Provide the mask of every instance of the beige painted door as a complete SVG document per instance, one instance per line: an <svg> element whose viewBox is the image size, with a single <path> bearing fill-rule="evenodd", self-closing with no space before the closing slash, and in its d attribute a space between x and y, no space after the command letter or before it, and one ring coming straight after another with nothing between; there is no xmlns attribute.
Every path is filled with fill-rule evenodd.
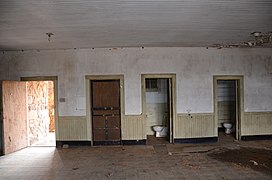
<svg viewBox="0 0 272 180"><path fill-rule="evenodd" d="M11 153L28 146L27 123L27 118L26 95L26 82L4 81L2 83L2 89L3 111L3 154L7 154Z"/></svg>

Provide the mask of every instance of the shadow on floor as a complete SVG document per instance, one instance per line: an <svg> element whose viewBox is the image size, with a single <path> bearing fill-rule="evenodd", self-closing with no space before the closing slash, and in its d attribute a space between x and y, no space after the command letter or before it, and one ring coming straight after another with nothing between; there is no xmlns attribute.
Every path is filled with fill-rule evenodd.
<svg viewBox="0 0 272 180"><path fill-rule="evenodd" d="M169 144L168 137L156 137L153 135L148 135L147 138L147 145L158 145Z"/></svg>

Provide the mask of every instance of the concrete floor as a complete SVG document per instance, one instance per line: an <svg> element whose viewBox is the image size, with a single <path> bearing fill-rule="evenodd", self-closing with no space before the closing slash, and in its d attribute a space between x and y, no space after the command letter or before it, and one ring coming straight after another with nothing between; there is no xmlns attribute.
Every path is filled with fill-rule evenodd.
<svg viewBox="0 0 272 180"><path fill-rule="evenodd" d="M50 147L30 147L5 156L0 157L0 179L29 179L81 179L130 179L154 179L158 180L163 179L219 179L223 180L232 179L272 179L272 175L269 171L272 167L268 167L268 173L236 162L226 162L218 160L212 157L211 154L223 151L244 148L254 148L268 151L268 161L272 156L272 140L260 141L243 141L239 142L235 141L232 138L222 137L218 143L192 144L178 144L135 146L114 146L92 147L70 147L66 149ZM248 162L251 163L251 160L259 161L249 156ZM257 162L261 165L261 162Z"/></svg>
<svg viewBox="0 0 272 180"><path fill-rule="evenodd" d="M31 145L32 146L56 146L56 140L55 135L56 137L55 132L49 132L47 137L43 139L41 139L37 142Z"/></svg>

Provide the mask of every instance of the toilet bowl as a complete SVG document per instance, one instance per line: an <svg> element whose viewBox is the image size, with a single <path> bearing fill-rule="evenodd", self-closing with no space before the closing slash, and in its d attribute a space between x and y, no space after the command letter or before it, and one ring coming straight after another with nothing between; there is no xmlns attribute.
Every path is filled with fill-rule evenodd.
<svg viewBox="0 0 272 180"><path fill-rule="evenodd" d="M153 126L153 130L155 131L155 136L158 137L166 137L167 136L168 128L166 126L162 126L158 125L157 126Z"/></svg>
<svg viewBox="0 0 272 180"><path fill-rule="evenodd" d="M225 133L227 134L231 134L232 123L223 123L223 125L225 129Z"/></svg>

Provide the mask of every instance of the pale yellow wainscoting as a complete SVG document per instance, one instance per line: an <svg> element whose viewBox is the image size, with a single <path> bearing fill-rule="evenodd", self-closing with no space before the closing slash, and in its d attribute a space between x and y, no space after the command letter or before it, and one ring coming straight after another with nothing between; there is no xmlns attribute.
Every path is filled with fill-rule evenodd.
<svg viewBox="0 0 272 180"><path fill-rule="evenodd" d="M86 117L84 116L59 116L58 123L58 135L57 140L60 141L83 141L88 140L87 138L87 134Z"/></svg>
<svg viewBox="0 0 272 180"><path fill-rule="evenodd" d="M91 129L87 129L86 122L87 124L86 117L84 116L60 116L59 119L58 125L59 135L56 140L65 141L80 141L91 140L87 138L87 131L91 131ZM122 136L122 140L139 140L146 139L145 128L145 124L144 119L142 115L127 115L121 120Z"/></svg>
<svg viewBox="0 0 272 180"><path fill-rule="evenodd" d="M217 136L217 132L215 132L215 127L214 117L213 113L202 113L190 114L190 117L189 115L184 113L185 114L178 114L176 122L174 122L175 130L174 138L196 138L209 137L213 137Z"/></svg>
<svg viewBox="0 0 272 180"><path fill-rule="evenodd" d="M121 123L122 133L122 140L139 140L146 139L145 122L145 120L142 115L125 115L124 118Z"/></svg>
<svg viewBox="0 0 272 180"><path fill-rule="evenodd" d="M185 113L183 114L178 114L176 121L174 122L175 130L174 134L174 138L190 138L213 137L217 137L217 131L215 131L217 124L215 122L213 113L202 113L190 114L191 116ZM91 140L87 138L87 122L85 116L59 116L58 123L58 135L57 140L62 141L80 141ZM244 121L241 122L241 136L254 135L272 135L272 112L246 112L244 117ZM125 115L121 121L122 135L122 140L139 140L146 139L145 122L145 118L141 115Z"/></svg>
<svg viewBox="0 0 272 180"><path fill-rule="evenodd" d="M241 134L242 136L253 135L272 135L272 112L245 112L244 115L244 122L242 122L241 127Z"/></svg>

